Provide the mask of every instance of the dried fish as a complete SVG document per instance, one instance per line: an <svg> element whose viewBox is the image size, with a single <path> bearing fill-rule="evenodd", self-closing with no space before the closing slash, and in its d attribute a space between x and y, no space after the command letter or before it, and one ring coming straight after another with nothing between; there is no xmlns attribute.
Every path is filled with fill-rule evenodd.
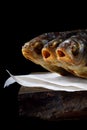
<svg viewBox="0 0 87 130"><path fill-rule="evenodd" d="M24 46L22 48L22 53L25 58L35 63L40 65L46 69L52 72L56 72L59 71L58 68L59 70L58 66L56 66L52 64L50 64L44 61L42 54L42 51L41 53L43 46L44 48L44 44L45 45L50 41L58 37L59 36L59 32L53 32L49 33L45 33L35 38L24 44ZM62 70L63 72L63 69Z"/></svg>
<svg viewBox="0 0 87 130"><path fill-rule="evenodd" d="M56 54L56 49L59 45L61 43L68 38L73 35L75 35L82 30L73 30L73 31L59 32L59 34L57 38L51 41L50 40L47 44L46 43L42 49L42 55L45 62L50 64L51 65L55 65L52 67L56 66L57 67L56 72L62 74L60 75L65 75L70 74L64 69L63 64L60 64L62 63L58 61Z"/></svg>
<svg viewBox="0 0 87 130"><path fill-rule="evenodd" d="M28 42L24 44L24 45L22 48L22 53L25 58L39 65L40 65L49 71L59 73L62 75L73 74L76 76L84 78L87 78L87 58L87 29L83 30L76 30L61 32L53 32L45 33L34 38Z"/></svg>
<svg viewBox="0 0 87 130"><path fill-rule="evenodd" d="M61 62L62 66L63 64L64 69L65 69L76 76L84 78L87 78L87 30L85 30L80 32L76 35L72 36L68 39L63 42L57 47L56 51L58 62Z"/></svg>
<svg viewBox="0 0 87 130"><path fill-rule="evenodd" d="M48 45L52 43L54 48L51 49L55 50L55 46L61 42L63 42L60 40L63 40L67 37L73 33L75 33L78 31L76 30L73 31L61 32L55 32L45 33L41 35L34 38L28 42L24 44L24 46L22 48L22 53L25 58L32 61L33 62L40 65L49 71L54 72L61 73L59 74L66 75L67 73L69 72L67 72L62 68L59 66L59 67L56 65L52 63L54 63L53 61L50 65L49 62L45 61L44 58L43 54L42 49L46 47L47 48L45 45L50 46ZM52 60L55 61L55 56L54 56ZM56 39L58 40L55 40Z"/></svg>

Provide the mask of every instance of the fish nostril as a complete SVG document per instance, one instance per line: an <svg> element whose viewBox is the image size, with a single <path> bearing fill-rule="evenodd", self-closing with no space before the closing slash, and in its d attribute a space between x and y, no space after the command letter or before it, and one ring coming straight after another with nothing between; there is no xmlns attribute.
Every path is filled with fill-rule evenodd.
<svg viewBox="0 0 87 130"><path fill-rule="evenodd" d="M64 57L65 55L63 51L59 50L58 49L57 54L59 57Z"/></svg>
<svg viewBox="0 0 87 130"><path fill-rule="evenodd" d="M49 57L50 57L50 53L46 50L43 50L42 54L45 59Z"/></svg>

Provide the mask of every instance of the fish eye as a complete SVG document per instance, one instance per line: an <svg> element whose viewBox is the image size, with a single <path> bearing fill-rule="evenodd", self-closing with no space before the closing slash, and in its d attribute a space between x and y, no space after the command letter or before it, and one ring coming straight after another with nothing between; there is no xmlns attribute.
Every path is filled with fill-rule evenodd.
<svg viewBox="0 0 87 130"><path fill-rule="evenodd" d="M76 56L78 55L79 51L79 47L78 43L74 43L73 45L72 43L71 50L73 55Z"/></svg>
<svg viewBox="0 0 87 130"><path fill-rule="evenodd" d="M54 41L53 43L53 47L58 47L56 46L60 43L58 41Z"/></svg>
<svg viewBox="0 0 87 130"><path fill-rule="evenodd" d="M39 42L40 43L36 43L34 47L34 52L35 50L36 54L41 54L41 51L43 47L43 44Z"/></svg>

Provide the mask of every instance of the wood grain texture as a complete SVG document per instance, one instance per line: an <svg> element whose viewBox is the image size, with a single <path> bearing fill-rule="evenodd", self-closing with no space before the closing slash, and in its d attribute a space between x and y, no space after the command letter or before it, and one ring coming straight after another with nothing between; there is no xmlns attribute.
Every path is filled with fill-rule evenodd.
<svg viewBox="0 0 87 130"><path fill-rule="evenodd" d="M19 116L22 117L36 118L39 119L51 121L68 120L74 120L87 119L87 93L86 91L74 92L55 91L48 91L46 92L40 92L19 94L18 96L19 112Z"/></svg>

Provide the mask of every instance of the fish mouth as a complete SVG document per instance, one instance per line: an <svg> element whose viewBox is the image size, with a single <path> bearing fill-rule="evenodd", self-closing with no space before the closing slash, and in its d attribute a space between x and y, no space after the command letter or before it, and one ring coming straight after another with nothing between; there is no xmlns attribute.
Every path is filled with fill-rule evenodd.
<svg viewBox="0 0 87 130"><path fill-rule="evenodd" d="M42 51L42 55L44 59L46 59L50 58L51 54L47 49L43 49Z"/></svg>
<svg viewBox="0 0 87 130"><path fill-rule="evenodd" d="M53 61L56 56L56 52L55 54L56 47L58 43L59 42L57 42L54 40L51 41L47 44L45 46L42 50L42 54L43 58L45 61L49 61L53 62L52 59Z"/></svg>
<svg viewBox="0 0 87 130"><path fill-rule="evenodd" d="M60 49L58 49L57 52L58 57L63 58L64 58L66 54Z"/></svg>
<svg viewBox="0 0 87 130"><path fill-rule="evenodd" d="M63 62L65 62L69 64L73 64L74 62L73 58L71 57L73 56L68 55L68 54L65 50L64 48L57 48L56 53L58 61Z"/></svg>
<svg viewBox="0 0 87 130"><path fill-rule="evenodd" d="M43 48L42 51L42 55L44 60L50 62L54 61L53 60L53 55L51 51L46 48Z"/></svg>

